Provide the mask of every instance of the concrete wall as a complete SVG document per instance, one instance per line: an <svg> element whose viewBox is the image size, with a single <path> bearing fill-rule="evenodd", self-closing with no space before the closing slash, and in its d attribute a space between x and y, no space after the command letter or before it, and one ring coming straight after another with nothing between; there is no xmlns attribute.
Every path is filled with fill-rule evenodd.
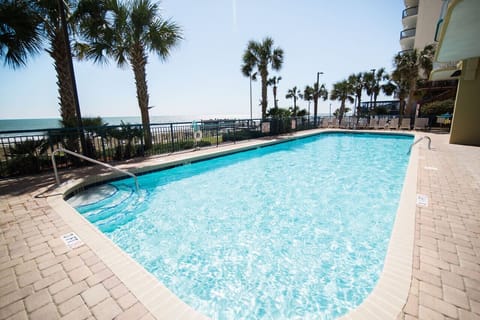
<svg viewBox="0 0 480 320"><path fill-rule="evenodd" d="M462 75L459 81L456 98L451 130L450 143L466 145L480 146L480 67L479 58L475 58L463 61L462 71Z"/></svg>
<svg viewBox="0 0 480 320"><path fill-rule="evenodd" d="M418 7L418 13L414 46L417 50L422 50L426 45L434 43L435 32L437 23L440 15L442 4L442 0L420 0Z"/></svg>

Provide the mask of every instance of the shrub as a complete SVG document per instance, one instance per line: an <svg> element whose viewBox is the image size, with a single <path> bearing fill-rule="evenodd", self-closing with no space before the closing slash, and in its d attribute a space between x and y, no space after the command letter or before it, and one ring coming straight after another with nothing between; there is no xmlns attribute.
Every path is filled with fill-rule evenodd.
<svg viewBox="0 0 480 320"><path fill-rule="evenodd" d="M262 133L257 131L244 130L241 130L237 131L233 131L227 132L222 134L222 141L226 142L227 141L238 141L252 139L257 138L262 136Z"/></svg>
<svg viewBox="0 0 480 320"><path fill-rule="evenodd" d="M420 112L422 116L434 116L441 115L447 113L453 113L454 105L454 100L452 99L447 99L447 100L431 102L426 104L421 107L421 112Z"/></svg>

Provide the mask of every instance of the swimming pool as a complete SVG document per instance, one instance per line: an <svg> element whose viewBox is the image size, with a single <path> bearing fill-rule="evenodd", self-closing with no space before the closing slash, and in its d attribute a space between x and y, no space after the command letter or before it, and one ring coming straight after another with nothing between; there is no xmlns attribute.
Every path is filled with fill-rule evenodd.
<svg viewBox="0 0 480 320"><path fill-rule="evenodd" d="M141 196L150 200L138 202L129 180L114 182L102 187L106 199L97 199L89 205L77 206L78 210L124 250L164 283L177 295L196 309L213 318L335 318L360 304L373 288L381 271L408 160L406 152L412 141L412 137L360 134L324 134L317 136L174 168L140 177Z"/></svg>

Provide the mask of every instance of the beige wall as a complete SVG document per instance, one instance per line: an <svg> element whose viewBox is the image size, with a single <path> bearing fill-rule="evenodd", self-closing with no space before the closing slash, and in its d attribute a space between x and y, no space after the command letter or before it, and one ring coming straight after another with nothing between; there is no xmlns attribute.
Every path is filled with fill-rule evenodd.
<svg viewBox="0 0 480 320"><path fill-rule="evenodd" d="M427 45L434 43L434 39L435 35L436 27L440 15L442 4L442 0L420 0L418 7L418 13L414 46L414 48L421 50Z"/></svg>
<svg viewBox="0 0 480 320"><path fill-rule="evenodd" d="M450 143L466 145L480 146L480 67L479 58L474 58L467 61L463 61L462 75L459 81L451 130Z"/></svg>

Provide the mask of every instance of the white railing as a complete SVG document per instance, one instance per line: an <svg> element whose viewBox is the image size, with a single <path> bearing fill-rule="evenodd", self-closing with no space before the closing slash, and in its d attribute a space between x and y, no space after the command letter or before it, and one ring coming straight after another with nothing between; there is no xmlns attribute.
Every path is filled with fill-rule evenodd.
<svg viewBox="0 0 480 320"><path fill-rule="evenodd" d="M55 159L55 154L59 152L63 152L77 157L96 164L106 167L113 170L130 176L134 179L135 183L135 186L137 191L139 190L139 186L137 176L127 171L123 170L102 162L96 160L77 153L66 149L64 148L59 148L55 150L54 150L51 155L51 159L57 184L60 185L60 180L57 169Z"/></svg>

